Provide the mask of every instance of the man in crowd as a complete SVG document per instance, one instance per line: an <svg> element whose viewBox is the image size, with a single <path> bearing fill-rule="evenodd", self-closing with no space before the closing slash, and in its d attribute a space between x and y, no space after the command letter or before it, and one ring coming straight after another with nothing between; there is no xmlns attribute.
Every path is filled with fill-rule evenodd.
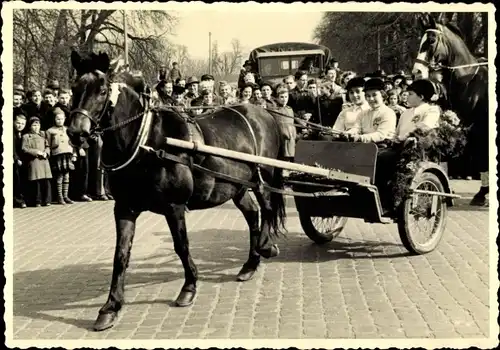
<svg viewBox="0 0 500 350"><path fill-rule="evenodd" d="M187 79L187 80L185 88L187 89L187 94L186 92L185 98L187 102L187 105L190 105L191 101L197 99L199 96L199 81L196 76L192 76Z"/></svg>
<svg viewBox="0 0 500 350"><path fill-rule="evenodd" d="M26 118L26 112L25 112L23 107L24 97L24 89L19 85L14 87L16 88L15 89L13 95L13 117L20 114L24 115Z"/></svg>

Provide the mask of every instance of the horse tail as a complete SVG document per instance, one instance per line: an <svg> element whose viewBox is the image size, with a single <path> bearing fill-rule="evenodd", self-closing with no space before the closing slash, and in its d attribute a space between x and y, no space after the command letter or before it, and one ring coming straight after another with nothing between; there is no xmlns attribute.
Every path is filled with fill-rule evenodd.
<svg viewBox="0 0 500 350"><path fill-rule="evenodd" d="M272 191L270 195L271 214L269 223L270 227L270 233L273 238L277 238L280 236L285 234L286 230L285 223L286 225L286 208L284 194ZM270 186L279 190L284 190L284 185L283 168L274 167L273 174ZM277 159L281 160L285 160L284 136L278 131L278 136L279 146Z"/></svg>

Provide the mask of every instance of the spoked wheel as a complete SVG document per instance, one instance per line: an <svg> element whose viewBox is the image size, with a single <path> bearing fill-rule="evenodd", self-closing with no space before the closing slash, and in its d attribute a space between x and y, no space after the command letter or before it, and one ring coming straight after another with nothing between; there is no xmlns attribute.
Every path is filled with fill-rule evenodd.
<svg viewBox="0 0 500 350"><path fill-rule="evenodd" d="M305 234L313 241L318 244L324 244L330 242L341 233L347 222L347 217L334 216L332 217L312 217L305 213L299 212L299 216L300 222Z"/></svg>
<svg viewBox="0 0 500 350"><path fill-rule="evenodd" d="M442 239L446 224L447 210L447 206L443 197L429 194L413 193L402 205L399 213L398 224L399 234L403 244L407 250L414 254L423 254L428 253L434 250ZM441 192L445 192L444 187L439 178L435 175L431 173L423 173L414 179L414 189Z"/></svg>

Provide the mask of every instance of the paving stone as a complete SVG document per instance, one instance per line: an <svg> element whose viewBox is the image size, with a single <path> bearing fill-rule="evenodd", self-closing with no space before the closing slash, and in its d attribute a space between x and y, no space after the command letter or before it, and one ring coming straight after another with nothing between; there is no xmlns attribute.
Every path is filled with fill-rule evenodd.
<svg viewBox="0 0 500 350"><path fill-rule="evenodd" d="M287 240L280 242L281 257L263 261L253 280L243 283L234 283L234 277L246 257L248 249L248 230L244 218L232 204L187 214L190 248L199 270L198 294L193 306L186 308L171 307L170 302L180 290L183 278L182 266L173 249L171 237L163 217L149 213L142 214L137 226L131 261L126 278L126 304L115 327L106 333L89 331L100 307L108 297L114 248L113 202L95 202L66 207L68 216L81 219L61 222L58 208L14 210L14 337L18 339L137 339L214 338L333 338L467 338L489 336L489 256L488 211L458 205L450 209L446 235L436 251L422 256L405 256L394 258L389 255L402 253L396 225L372 225L351 218L342 235L330 246L312 246L302 231L293 203L287 209L289 213ZM451 185L472 195L478 187L478 182L453 180ZM228 228L238 234L230 234L220 228Z"/></svg>

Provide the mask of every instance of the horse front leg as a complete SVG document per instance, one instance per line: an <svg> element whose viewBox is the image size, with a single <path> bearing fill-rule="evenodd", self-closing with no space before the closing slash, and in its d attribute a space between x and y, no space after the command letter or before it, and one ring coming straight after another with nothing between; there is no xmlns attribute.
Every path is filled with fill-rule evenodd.
<svg viewBox="0 0 500 350"><path fill-rule="evenodd" d="M94 330L101 331L113 326L120 310L124 303L124 286L126 270L129 263L131 249L135 232L136 221L140 213L131 211L128 207L120 205L119 202L115 202L114 212L116 228L116 242L113 267L112 279L108 299L100 310L94 325Z"/></svg>
<svg viewBox="0 0 500 350"><path fill-rule="evenodd" d="M185 282L178 296L175 301L176 306L184 307L192 304L196 295L196 285L198 277L197 267L191 257L189 250L189 244L185 219L185 205L179 205L171 204L168 211L165 216L171 232L175 251L181 260L185 274Z"/></svg>
<svg viewBox="0 0 500 350"><path fill-rule="evenodd" d="M245 190L234 198L233 201L237 208L242 212L249 227L250 235L250 242L249 257L237 275L237 281L248 281L253 277L260 263L260 256L256 251L260 234L259 223L259 208L247 190Z"/></svg>
<svg viewBox="0 0 500 350"><path fill-rule="evenodd" d="M271 204L270 193L266 191L256 188L254 191L254 193L261 209L261 228L257 240L256 245L257 243L256 251L259 255L267 259L278 256L279 254L279 249L276 243L275 245L271 236L271 225L273 212Z"/></svg>

